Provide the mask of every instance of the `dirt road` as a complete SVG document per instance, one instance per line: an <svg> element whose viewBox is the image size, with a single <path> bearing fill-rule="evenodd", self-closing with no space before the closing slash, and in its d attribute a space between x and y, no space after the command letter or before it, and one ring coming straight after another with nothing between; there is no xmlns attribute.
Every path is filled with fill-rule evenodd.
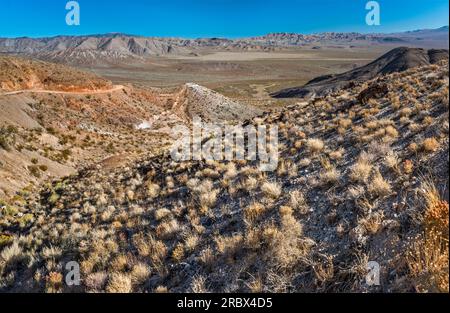
<svg viewBox="0 0 450 313"><path fill-rule="evenodd" d="M99 90L83 91L79 92L73 91L61 91L49 90L31 89L12 91L13 92L0 93L0 96L10 95L14 95L24 93L42 93L57 94L78 95L102 94L113 92L121 90L125 88L123 85L114 85L112 88L104 90Z"/></svg>

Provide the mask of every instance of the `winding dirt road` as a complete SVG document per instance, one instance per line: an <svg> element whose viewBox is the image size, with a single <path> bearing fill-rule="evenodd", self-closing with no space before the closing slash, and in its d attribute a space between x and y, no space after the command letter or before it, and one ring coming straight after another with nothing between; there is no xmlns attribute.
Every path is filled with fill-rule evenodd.
<svg viewBox="0 0 450 313"><path fill-rule="evenodd" d="M112 88L104 90L99 90L83 91L79 92L73 91L61 91L49 90L31 89L12 91L13 92L0 93L0 96L11 95L13 95L25 93L42 93L57 94L78 95L102 94L123 90L125 87L122 85L114 85Z"/></svg>

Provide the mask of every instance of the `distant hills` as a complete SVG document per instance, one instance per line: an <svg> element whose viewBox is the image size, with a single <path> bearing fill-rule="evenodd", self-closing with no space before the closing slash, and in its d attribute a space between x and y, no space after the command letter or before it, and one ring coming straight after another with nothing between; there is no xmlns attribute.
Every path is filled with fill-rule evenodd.
<svg viewBox="0 0 450 313"><path fill-rule="evenodd" d="M293 33L274 33L256 37L235 39L217 38L204 38L194 39L147 37L116 33L82 36L61 36L42 38L0 38L0 53L26 55L45 60L75 64L94 64L106 62L142 61L149 57L173 55L195 55L205 49L210 49L232 51L270 51L296 47L312 48L316 49L325 48L329 46L348 47L379 45L396 45L431 48L448 48L448 25L437 29L412 31L399 33L384 34L338 33L321 33L308 35Z"/></svg>
<svg viewBox="0 0 450 313"><path fill-rule="evenodd" d="M421 43L426 43L434 47L436 45L445 48L448 46L448 25L437 29L424 29L413 31L386 34L380 33L363 34L354 32L346 33L342 33L330 32L307 35L295 33L274 33L263 36L250 38L249 41L255 44L271 45L278 46L298 46L310 44L360 44L365 42L366 44L373 43L395 43L400 42L409 44L415 46L422 46Z"/></svg>
<svg viewBox="0 0 450 313"><path fill-rule="evenodd" d="M340 74L320 76L312 80L302 87L289 88L273 93L272 96L276 98L285 98L298 97L300 98L314 96L323 96L342 88L354 82L366 81L375 78L379 75L392 74L390 73L401 72L416 67L434 64L442 60L448 60L449 56L448 50L442 49L432 49L428 50L417 48L400 47L394 49L383 55L374 61L364 66Z"/></svg>

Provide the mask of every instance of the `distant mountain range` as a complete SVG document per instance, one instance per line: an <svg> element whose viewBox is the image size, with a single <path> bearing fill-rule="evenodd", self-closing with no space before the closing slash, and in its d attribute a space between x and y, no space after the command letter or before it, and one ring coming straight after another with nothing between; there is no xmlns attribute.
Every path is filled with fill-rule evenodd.
<svg viewBox="0 0 450 313"><path fill-rule="evenodd" d="M144 60L149 57L173 55L195 55L205 49L232 51L270 51L296 47L319 49L330 46L345 47L354 47L372 45L396 45L432 48L448 48L448 25L437 29L412 31L399 33L387 34L335 33L321 33L308 35L293 33L274 33L256 37L235 39L217 38L204 38L194 39L147 37L116 33L98 35L78 36L61 36L42 38L0 38L0 53L17 54L30 56L45 60L76 64L92 64L104 62L121 62L130 60L135 61Z"/></svg>

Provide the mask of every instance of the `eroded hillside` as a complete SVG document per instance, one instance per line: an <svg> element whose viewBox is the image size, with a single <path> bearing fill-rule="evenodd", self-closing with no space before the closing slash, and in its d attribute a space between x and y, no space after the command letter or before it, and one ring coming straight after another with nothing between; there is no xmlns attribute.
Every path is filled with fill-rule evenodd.
<svg viewBox="0 0 450 313"><path fill-rule="evenodd" d="M0 56L0 92L33 89L41 89L65 91L91 91L101 89L108 89L112 87L110 82L95 75L86 72L82 72L62 65L23 58Z"/></svg>
<svg viewBox="0 0 450 313"><path fill-rule="evenodd" d="M113 164L119 164L142 154L149 155L162 149L171 142L171 130L175 125L189 123L193 115L198 115L208 120L221 121L241 120L258 114L262 112L231 100L204 87L192 84L175 90L165 90L154 88L139 88L132 85L114 85L110 82L91 73L79 71L73 68L46 62L9 57L1 57L0 78L2 89L0 93L0 198L5 200L17 198L16 192L29 192L43 182L69 175L84 167L114 160Z"/></svg>

